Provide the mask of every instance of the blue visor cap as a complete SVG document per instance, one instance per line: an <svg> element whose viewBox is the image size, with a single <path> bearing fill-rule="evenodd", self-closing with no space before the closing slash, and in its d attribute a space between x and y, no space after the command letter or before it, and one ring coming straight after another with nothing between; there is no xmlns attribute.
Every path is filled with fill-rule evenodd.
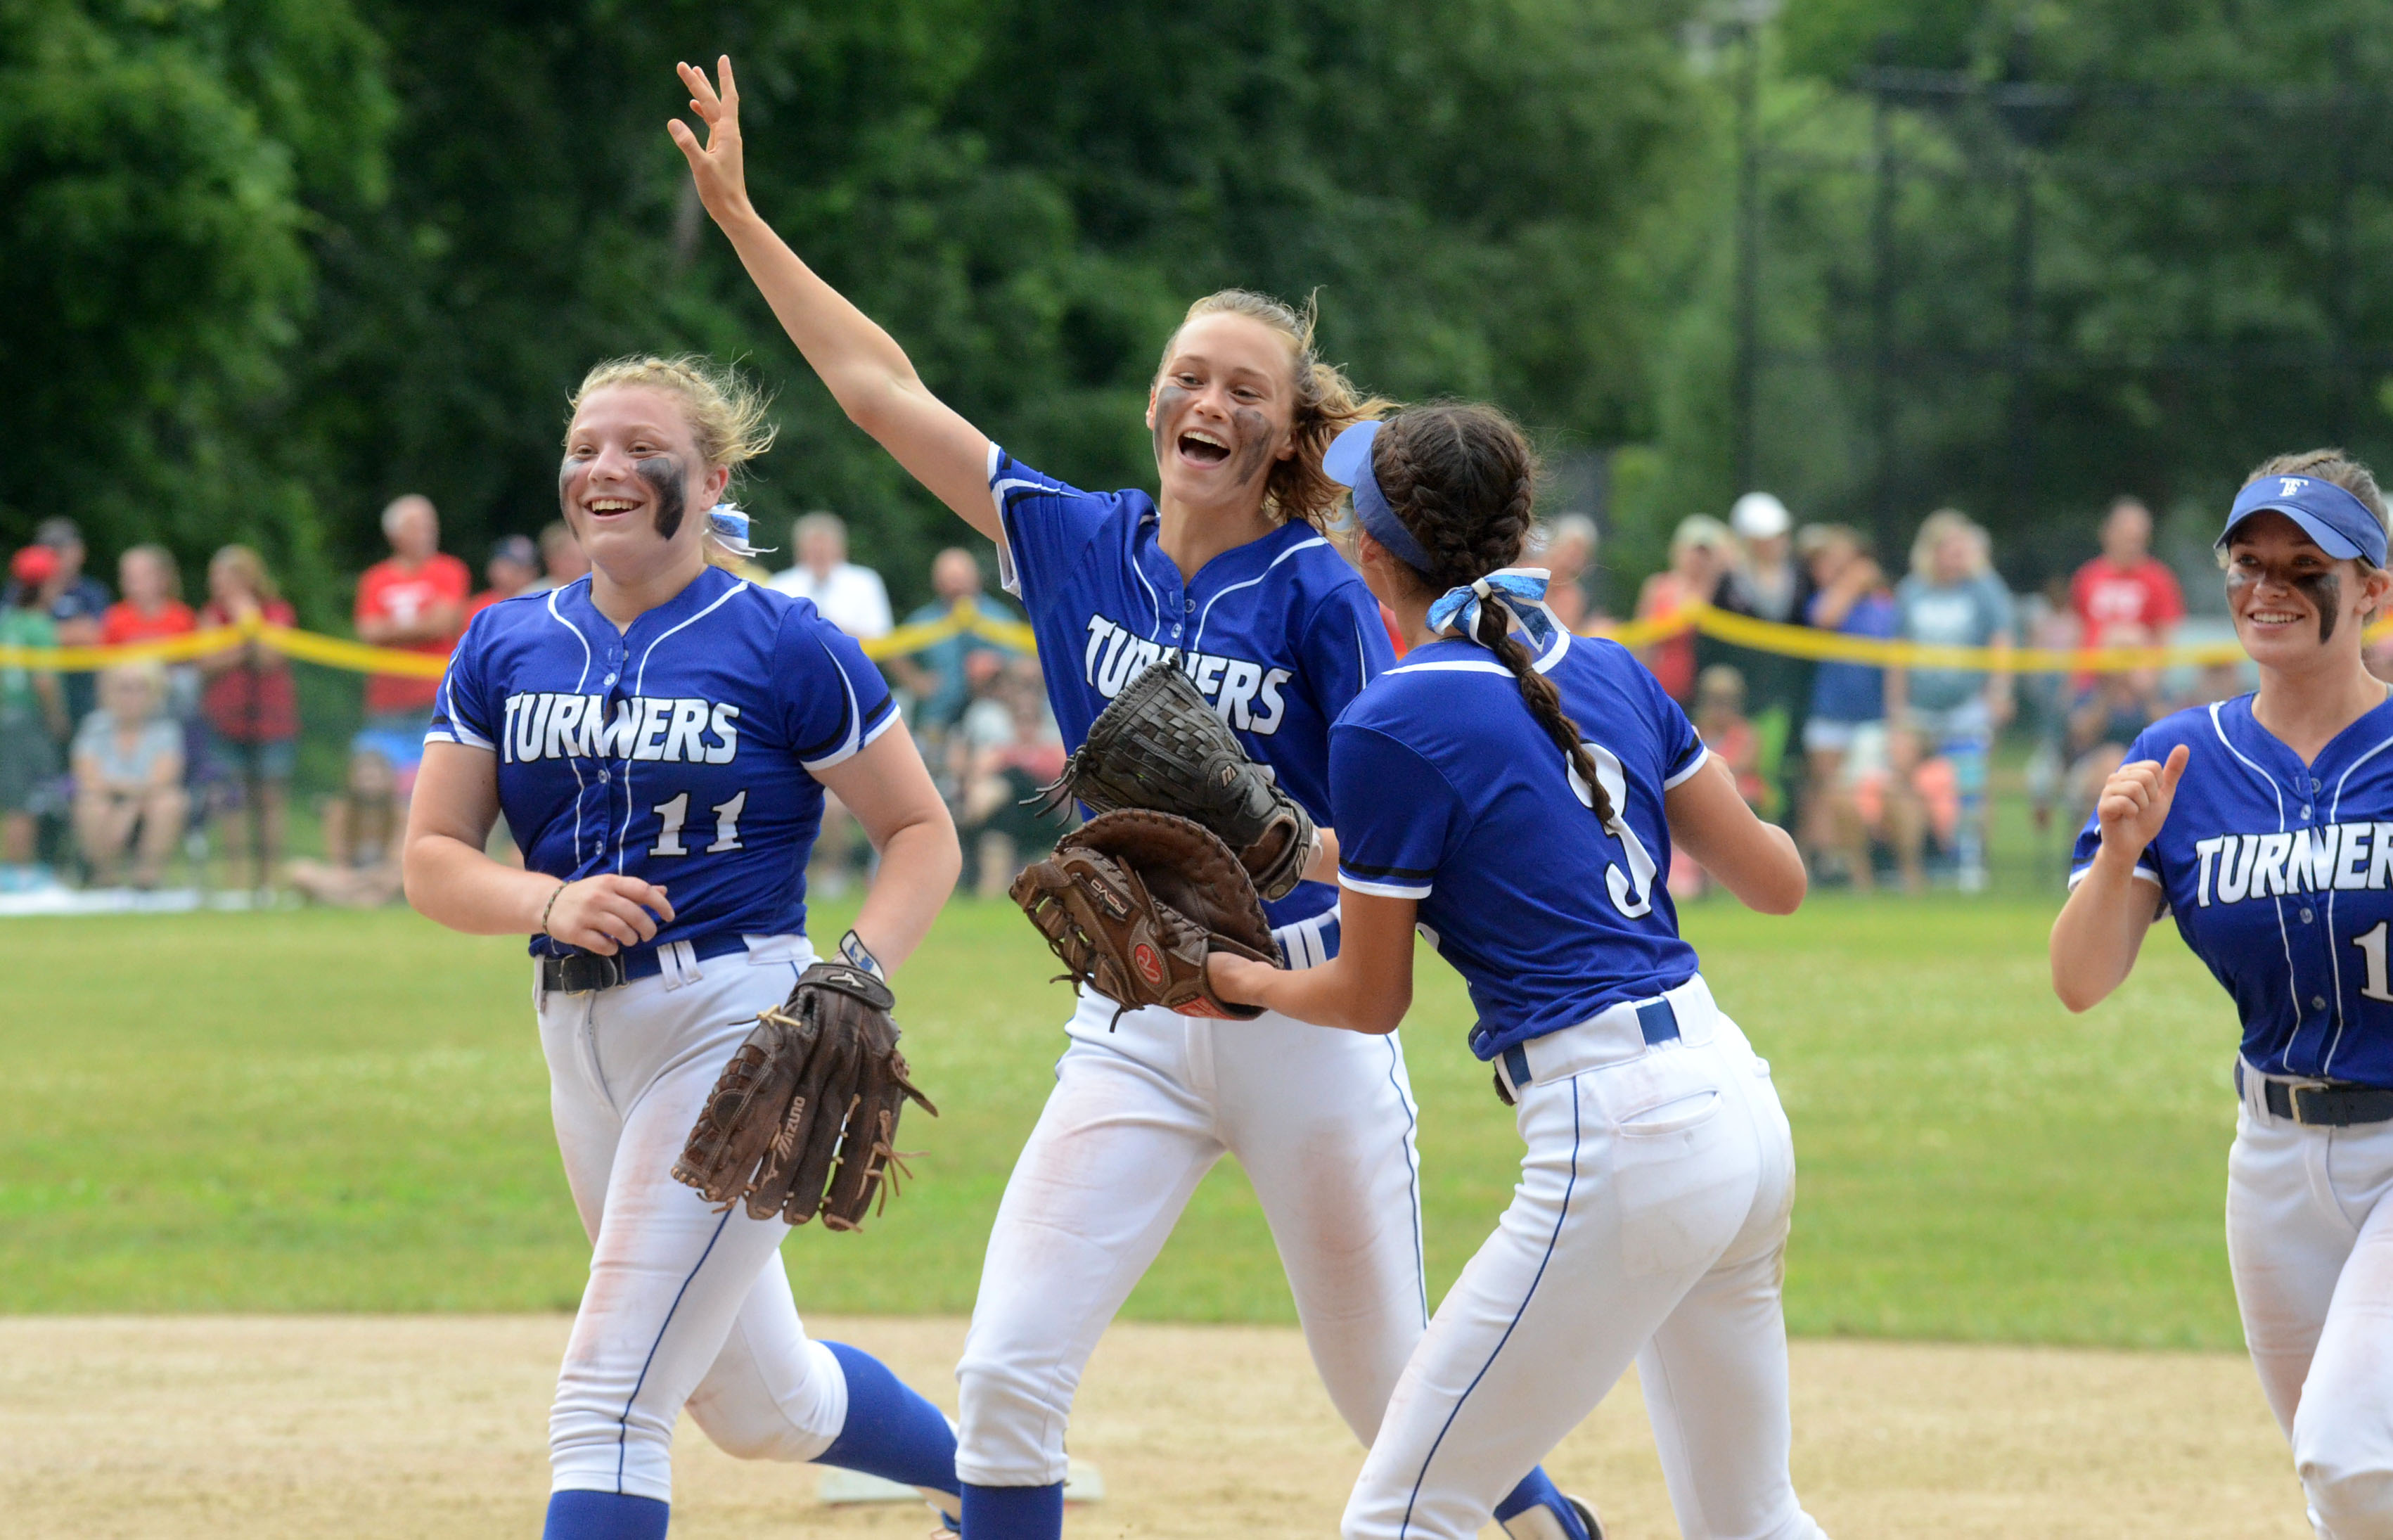
<svg viewBox="0 0 2393 1540"><path fill-rule="evenodd" d="M1385 424L1367 419L1347 426L1332 442L1324 455L1323 471L1331 480L1351 489L1353 504L1359 523L1380 545L1424 575L1432 564L1419 541L1395 516L1377 484L1372 466L1373 441Z"/></svg>
<svg viewBox="0 0 2393 1540"><path fill-rule="evenodd" d="M2380 568L2387 564L2387 537L2385 528L2356 495L2334 482L2312 476L2269 476L2250 483L2237 495L2226 526L2216 544L2223 548L2244 519L2260 511L2277 511L2294 521L2326 555L2336 559L2362 558Z"/></svg>

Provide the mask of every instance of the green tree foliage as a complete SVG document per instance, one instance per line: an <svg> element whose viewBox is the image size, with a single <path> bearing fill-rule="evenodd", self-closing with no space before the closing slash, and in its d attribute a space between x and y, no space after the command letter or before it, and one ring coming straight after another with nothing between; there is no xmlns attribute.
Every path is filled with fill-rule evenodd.
<svg viewBox="0 0 2393 1540"><path fill-rule="evenodd" d="M191 557L233 533L257 533L315 580L377 555L376 510L400 490L432 495L456 551L553 517L555 450L569 389L593 361L629 350L697 350L738 360L777 389L783 438L740 494L773 531L808 507L839 508L904 596L954 529L835 408L797 359L697 205L661 126L683 104L670 65L731 52L740 64L755 198L804 254L902 339L933 384L992 433L1066 476L1112 486L1152 478L1140 410L1157 350L1189 298L1224 283L1320 295L1326 345L1378 389L1494 395L1565 443L1646 434L1647 301L1637 238L1694 106L1675 45L1679 0L1265 1L1209 14L1150 2L899 0L870 7L579 1L504 8L453 0L115 4L2 0L0 169L20 217L0 236L0 359L34 383L44 474L19 483L0 517L10 535L58 507L87 518L102 554L136 538L168 537ZM343 602L319 580L319 620Z"/></svg>
<svg viewBox="0 0 2393 1540"><path fill-rule="evenodd" d="M2379 278L2393 263L2393 10L2347 0L2291 0L2268 7L2099 0L2030 6L1967 0L1797 0L1764 40L1757 473L1806 515L1853 517L1900 538L1936 503L1955 502L1994 525L2013 578L2031 581L2086 555L2101 504L2124 491L2183 512L2189 530L2214 518L2246 469L2271 452L2340 440L2380 461L2392 457L2393 297ZM1733 265L1718 251L1695 254L1656 411L1662 452L1632 460L1646 545L1688 507L1719 506L1735 492L1728 406L1734 353ZM1730 228L1733 161L1723 155L1702 228ZM1902 74L1879 119L1863 76L1879 66ZM1898 174L1878 180L1881 147Z"/></svg>
<svg viewBox="0 0 2393 1540"><path fill-rule="evenodd" d="M380 130L387 116L376 41L341 0L150 1L0 0L0 372L9 379L15 471L0 492L0 531L20 539L39 517L62 512L83 517L102 552L141 539L166 539L194 553L222 539L258 539L303 571L321 572L309 450L258 432L288 401L290 355L307 330L313 290L309 234L323 212L369 202L381 190Z"/></svg>

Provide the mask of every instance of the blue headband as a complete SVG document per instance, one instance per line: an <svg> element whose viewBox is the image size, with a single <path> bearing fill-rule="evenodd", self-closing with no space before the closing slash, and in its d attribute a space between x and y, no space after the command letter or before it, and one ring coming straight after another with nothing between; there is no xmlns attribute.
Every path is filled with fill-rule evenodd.
<svg viewBox="0 0 2393 1540"><path fill-rule="evenodd" d="M2361 557L2380 568L2387 564L2387 537L2385 528L2356 495L2334 482L2314 476L2268 476L2252 482L2237 495L2226 525L2216 544L2224 547L2243 521L2257 512L2273 511L2285 515L2329 556L2339 560Z"/></svg>
<svg viewBox="0 0 2393 1540"><path fill-rule="evenodd" d="M741 559L752 559L766 548L754 547L750 543L751 519L749 515L733 503L726 502L714 505L708 513L708 529L716 542L731 555Z"/></svg>
<svg viewBox="0 0 2393 1540"><path fill-rule="evenodd" d="M1539 654L1551 645L1562 628L1543 601L1549 586L1550 571L1544 568L1509 568L1491 572L1470 584L1450 589L1431 605L1427 617L1428 627L1434 633L1476 641L1484 603L1498 605L1527 633Z"/></svg>
<svg viewBox="0 0 2393 1540"><path fill-rule="evenodd" d="M1361 525L1380 546L1425 575L1432 563L1416 537L1397 518L1377 484L1372 468L1373 440L1385 424L1379 421L1362 421L1342 430L1325 453L1323 471L1332 480L1352 489L1352 502Z"/></svg>

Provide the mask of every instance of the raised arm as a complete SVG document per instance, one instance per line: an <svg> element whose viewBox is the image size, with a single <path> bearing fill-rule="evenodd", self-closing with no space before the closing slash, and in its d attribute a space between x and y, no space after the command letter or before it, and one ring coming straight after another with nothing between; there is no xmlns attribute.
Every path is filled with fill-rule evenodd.
<svg viewBox="0 0 2393 1540"><path fill-rule="evenodd" d="M2136 874L2140 858L2164 826L2190 754L2182 743L2173 749L2165 763L2146 760L2123 764L2105 783L2097 804L2100 841L2094 859L2079 880L2052 928L2049 944L2051 975L2057 996L2072 1012L2082 1012L2108 997L2131 972L2146 933L2159 917L2164 894L2156 883Z"/></svg>
<svg viewBox="0 0 2393 1540"><path fill-rule="evenodd" d="M737 85L729 58L719 59L720 93L700 68L677 65L694 112L708 127L704 146L687 124L675 119L667 130L689 163L700 199L791 339L851 420L877 440L913 476L980 532L996 541L1003 538L987 483L988 438L925 387L904 351L888 333L810 269L752 206L745 185Z"/></svg>

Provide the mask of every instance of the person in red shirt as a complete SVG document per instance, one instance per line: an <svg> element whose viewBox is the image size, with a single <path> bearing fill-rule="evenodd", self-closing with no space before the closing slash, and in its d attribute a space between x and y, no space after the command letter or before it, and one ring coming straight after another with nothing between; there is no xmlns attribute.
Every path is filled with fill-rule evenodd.
<svg viewBox="0 0 2393 1540"><path fill-rule="evenodd" d="M2139 501L2123 497L2112 503L2101 528L2102 554L2079 568L2071 584L2071 605L2080 623L2084 646L2117 646L2111 638L2122 633L2164 646L2186 611L2178 582L2168 568L2148 553L2152 529L2151 515Z"/></svg>
<svg viewBox="0 0 2393 1540"><path fill-rule="evenodd" d="M465 618L468 621L484 608L501 601L529 592L543 570L541 555L530 538L517 533L502 537L494 543L484 572L490 587L473 595L466 607Z"/></svg>
<svg viewBox="0 0 2393 1540"><path fill-rule="evenodd" d="M100 644L117 646L184 634L195 629L193 611L180 600L179 572L171 554L160 545L141 544L127 549L119 560L120 588L125 597L108 607L101 620Z"/></svg>
<svg viewBox="0 0 2393 1540"><path fill-rule="evenodd" d="M294 767L298 727L295 690L288 660L254 638L200 659L199 669L206 682L201 709L209 731L211 761L232 777L233 793L218 810L226 828L218 840L230 864L234 885L262 894L269 891L283 844L288 786ZM209 597L198 614L202 628L225 628L256 619L273 626L295 624L294 607L281 597L259 555L248 546L234 544L218 549L208 567ZM230 820L245 810L248 838L237 838ZM255 856L254 881L242 882L242 862Z"/></svg>
<svg viewBox="0 0 2393 1540"><path fill-rule="evenodd" d="M394 555L368 568L360 579L354 613L358 636L369 644L447 659L463 633L471 576L462 560L439 552L438 514L429 499L411 493L393 501L382 513L382 526ZM365 693L366 730L399 755L404 743L404 769L412 771L438 692L438 678L374 674L368 677Z"/></svg>

